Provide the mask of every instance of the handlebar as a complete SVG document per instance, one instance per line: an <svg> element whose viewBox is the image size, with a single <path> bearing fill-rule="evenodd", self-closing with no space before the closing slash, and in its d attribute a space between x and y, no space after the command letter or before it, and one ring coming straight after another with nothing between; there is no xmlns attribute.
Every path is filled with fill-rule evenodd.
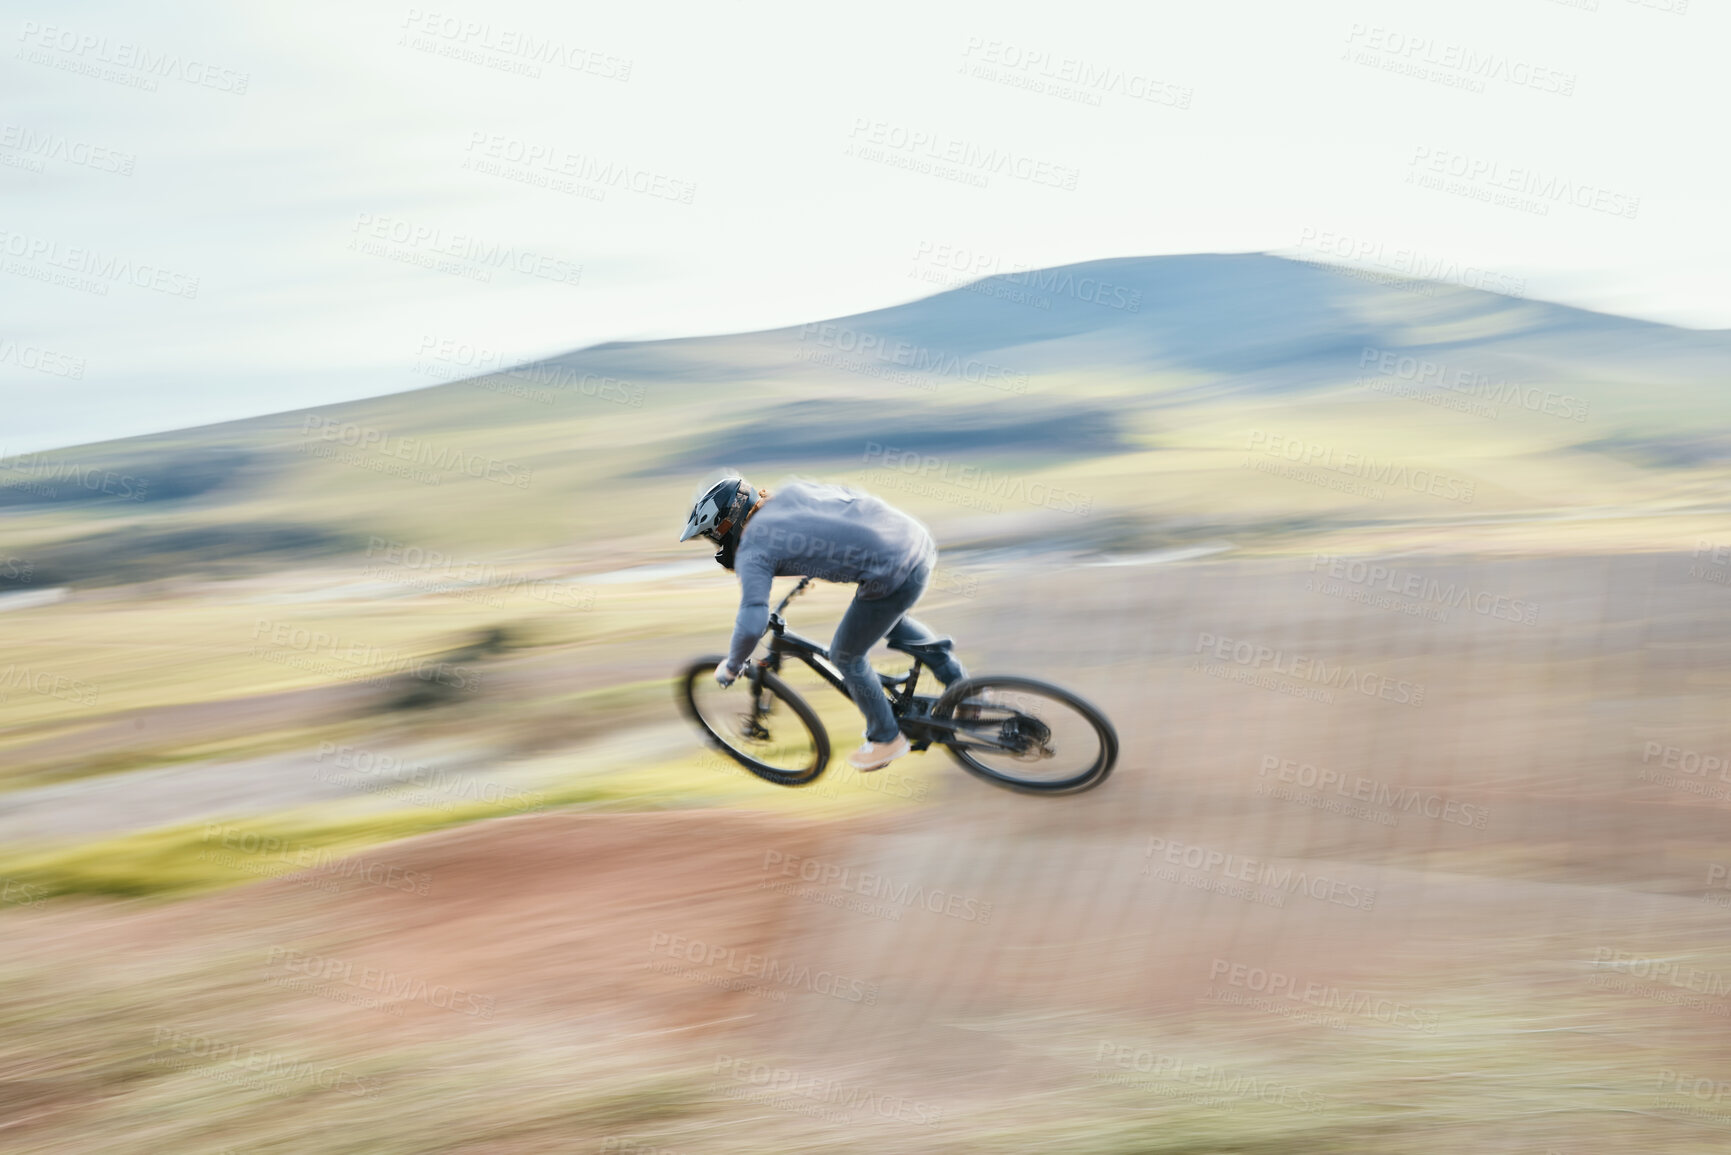
<svg viewBox="0 0 1731 1155"><path fill-rule="evenodd" d="M807 576L802 578L790 592L783 598L774 611L774 615L779 618L789 603L812 583L813 578Z"/></svg>

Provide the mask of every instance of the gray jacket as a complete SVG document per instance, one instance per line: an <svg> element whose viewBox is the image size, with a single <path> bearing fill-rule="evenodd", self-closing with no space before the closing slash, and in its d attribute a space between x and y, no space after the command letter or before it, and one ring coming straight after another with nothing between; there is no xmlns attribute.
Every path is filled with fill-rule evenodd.
<svg viewBox="0 0 1731 1155"><path fill-rule="evenodd" d="M921 562L936 559L937 548L925 525L876 497L847 486L795 480L778 487L748 520L734 555L735 571L741 581L741 602L729 655L729 666L741 669L767 626L769 598L773 577L796 575L861 586L857 596L869 599L883 597L897 589Z"/></svg>

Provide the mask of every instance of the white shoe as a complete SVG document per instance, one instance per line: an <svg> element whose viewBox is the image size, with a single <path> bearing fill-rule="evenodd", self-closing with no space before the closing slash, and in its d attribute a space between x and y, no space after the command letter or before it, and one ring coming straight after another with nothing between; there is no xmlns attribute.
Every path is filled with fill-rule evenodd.
<svg viewBox="0 0 1731 1155"><path fill-rule="evenodd" d="M910 752L910 746L905 735L898 734L893 741L882 743L868 741L846 759L849 765L861 772L867 772L879 769L896 759Z"/></svg>

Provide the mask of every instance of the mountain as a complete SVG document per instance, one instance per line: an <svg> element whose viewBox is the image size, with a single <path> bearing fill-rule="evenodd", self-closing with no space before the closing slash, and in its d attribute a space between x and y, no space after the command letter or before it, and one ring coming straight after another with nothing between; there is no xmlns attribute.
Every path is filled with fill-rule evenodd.
<svg viewBox="0 0 1731 1155"><path fill-rule="evenodd" d="M1089 494L1094 526L1133 523L1140 540L1168 540L1147 527L1193 524L1251 539L1273 527L1435 515L1435 503L1404 492L1374 505L1324 485L1275 481L1242 468L1246 446L1305 443L1447 470L1475 485L1474 513L1503 516L1532 508L1662 500L1717 503L1731 444L1731 332L1689 330L1436 282L1404 280L1262 254L1109 259L983 279L889 308L758 333L601 345L474 378L435 351L421 368L440 383L419 391L0 461L0 526L65 581L89 582L293 564L293 560L346 555L383 536L485 550L649 552L697 473L729 463L772 478L785 470L900 488L894 497L942 528L1007 514L1048 516L1037 502L977 491L979 475Z"/></svg>
<svg viewBox="0 0 1731 1155"><path fill-rule="evenodd" d="M1112 259L989 277L909 303L814 324L908 349L908 364L952 358L982 359L1028 373L1098 369L1184 371L1224 380L1220 384L1280 389L1356 375L1364 348L1395 350L1430 360L1472 354L1491 368L1560 376L1663 372L1691 379L1723 372L1731 351L1731 331L1695 331L1432 281L1406 280L1262 253ZM680 379L696 365L726 365L730 380L801 368L800 351L836 346L810 325L731 336L596 346L545 363Z"/></svg>

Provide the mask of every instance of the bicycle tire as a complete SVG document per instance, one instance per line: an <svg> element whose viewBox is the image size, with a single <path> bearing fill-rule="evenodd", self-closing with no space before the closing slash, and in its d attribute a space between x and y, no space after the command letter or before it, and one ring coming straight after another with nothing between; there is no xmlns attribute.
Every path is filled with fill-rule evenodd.
<svg viewBox="0 0 1731 1155"><path fill-rule="evenodd" d="M1092 727L1100 743L1100 752L1091 765L1079 774L1053 781L1024 778L1002 772L980 761L969 753L966 746L950 742L944 743L950 754L971 774L1000 787L1026 793L1046 795L1074 794L1097 787L1109 776L1116 762L1119 746L1116 731L1109 719L1093 704L1064 688L1034 679L1014 676L978 676L964 679L948 687L932 711L933 718L948 720L963 699L991 688L1045 697L1061 703L1080 714Z"/></svg>
<svg viewBox="0 0 1731 1155"><path fill-rule="evenodd" d="M697 704L695 689L713 678L714 669L724 660L721 654L696 660L679 681L678 698L684 711L713 746L763 780L782 786L803 786L815 781L827 767L831 749L827 731L811 706L773 672L763 670L758 673L765 692L785 703L812 737L813 753L810 764L802 770L791 771L754 758L729 743L704 716ZM743 674L729 691L748 695L747 674Z"/></svg>

